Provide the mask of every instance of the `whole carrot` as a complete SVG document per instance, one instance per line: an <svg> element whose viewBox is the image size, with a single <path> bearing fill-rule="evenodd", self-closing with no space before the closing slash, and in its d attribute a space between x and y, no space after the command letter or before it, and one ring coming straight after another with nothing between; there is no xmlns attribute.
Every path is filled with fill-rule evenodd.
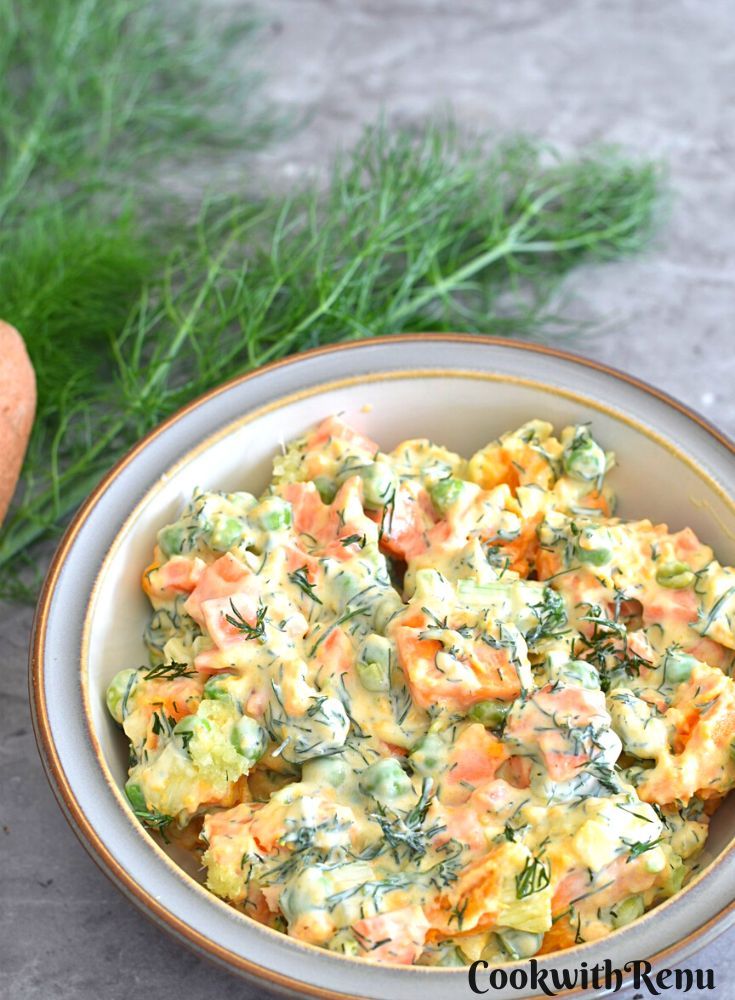
<svg viewBox="0 0 735 1000"><path fill-rule="evenodd" d="M36 399L36 388L35 375L22 338L16 329L0 320L0 523L3 518L13 496L23 461L35 413Z"/></svg>

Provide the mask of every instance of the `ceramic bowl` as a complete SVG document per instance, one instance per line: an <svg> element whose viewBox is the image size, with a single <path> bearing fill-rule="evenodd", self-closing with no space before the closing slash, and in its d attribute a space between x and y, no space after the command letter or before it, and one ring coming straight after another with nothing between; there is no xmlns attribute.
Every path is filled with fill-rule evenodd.
<svg viewBox="0 0 735 1000"><path fill-rule="evenodd" d="M271 990L290 996L385 998L389 1000L438 1000L470 996L466 970L391 967L339 956L296 941L253 922L207 892L190 869L136 823L121 794L126 774L125 742L104 708L105 685L120 667L146 662L141 636L148 610L138 583L160 525L173 519L195 486L258 493L268 484L271 458L281 444L328 414L339 412L388 450L404 438L425 436L467 455L494 437L536 415L557 425L591 420L596 438L620 457L613 477L623 517L647 516L677 529L690 525L728 563L735 563L735 448L723 436L682 405L630 377L569 354L523 343L461 335L383 337L312 351L227 383L181 410L123 458L84 504L62 541L46 580L36 619L31 668L32 699L38 743L60 805L91 855L128 897L162 927L204 955ZM702 871L682 893L609 938L539 959L539 969L576 969L608 958L617 969L632 960L650 959L656 966L671 967L733 922L735 794L715 816ZM533 988L509 988L493 996L535 995ZM507 971L529 967L509 962Z"/></svg>

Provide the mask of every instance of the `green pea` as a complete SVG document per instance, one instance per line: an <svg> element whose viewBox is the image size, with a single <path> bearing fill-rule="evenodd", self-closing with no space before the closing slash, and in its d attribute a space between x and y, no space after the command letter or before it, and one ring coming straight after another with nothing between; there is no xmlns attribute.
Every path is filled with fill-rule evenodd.
<svg viewBox="0 0 735 1000"><path fill-rule="evenodd" d="M339 754L318 758L314 758L304 763L302 770L302 780L322 786L326 784L336 788L340 787L348 777L349 767Z"/></svg>
<svg viewBox="0 0 735 1000"><path fill-rule="evenodd" d="M263 727L259 725L256 721L248 716L243 716L232 728L230 739L237 752L254 764L263 756L267 746L267 735Z"/></svg>
<svg viewBox="0 0 735 1000"><path fill-rule="evenodd" d="M505 951L514 959L528 958L536 954L543 944L543 935L512 929L507 929L496 933Z"/></svg>
<svg viewBox="0 0 735 1000"><path fill-rule="evenodd" d="M685 563L678 561L669 561L658 566L655 577L658 584L663 587L670 589L683 589L691 586L695 578L695 574Z"/></svg>
<svg viewBox="0 0 735 1000"><path fill-rule="evenodd" d="M367 691L376 692L387 692L390 688L390 681L388 672L383 665L376 662L371 662L367 663L357 662L357 672L362 685Z"/></svg>
<svg viewBox="0 0 735 1000"><path fill-rule="evenodd" d="M688 680L697 662L696 658L677 650L669 650L666 654L664 661L664 676L667 683L676 684L682 683Z"/></svg>
<svg viewBox="0 0 735 1000"><path fill-rule="evenodd" d="M612 558L612 553L608 548L588 549L577 545L577 555L581 562L588 563L595 566L601 566L607 564Z"/></svg>
<svg viewBox="0 0 735 1000"><path fill-rule="evenodd" d="M628 897L618 904L616 904L614 911L610 911L614 928L623 927L639 917L645 912L645 904L641 895L634 895Z"/></svg>
<svg viewBox="0 0 735 1000"><path fill-rule="evenodd" d="M224 515L215 515L212 519L212 523L209 538L210 547L217 551L227 551L240 541L245 533L246 527L240 518Z"/></svg>
<svg viewBox="0 0 735 1000"><path fill-rule="evenodd" d="M337 492L337 483L323 476L314 478L313 482L319 494L321 499L324 504L331 504L335 497Z"/></svg>
<svg viewBox="0 0 735 1000"><path fill-rule="evenodd" d="M410 760L413 770L424 776L431 776L437 773L441 768L446 756L447 747L439 735L434 733L427 733L412 750Z"/></svg>
<svg viewBox="0 0 735 1000"><path fill-rule="evenodd" d="M106 694L106 705L111 716L121 725L127 714L127 702L138 679L138 671L134 669L123 669L116 674L107 689Z"/></svg>
<svg viewBox="0 0 735 1000"><path fill-rule="evenodd" d="M438 966L443 968L462 967L466 967L467 963L458 947L450 944L440 944L439 951Z"/></svg>
<svg viewBox="0 0 735 1000"><path fill-rule="evenodd" d="M128 781L124 788L126 796L132 807L136 813L146 812L148 807L146 801L144 793L140 785L136 782Z"/></svg>
<svg viewBox="0 0 735 1000"><path fill-rule="evenodd" d="M173 731L175 735L181 738L185 749L189 752L189 744L192 736L199 730L212 730L212 723L207 719L195 714L190 714L182 718L175 726Z"/></svg>
<svg viewBox="0 0 735 1000"><path fill-rule="evenodd" d="M687 867L683 864L679 864L670 871L667 879L666 890L670 895L674 895L680 891L688 871Z"/></svg>
<svg viewBox="0 0 735 1000"><path fill-rule="evenodd" d="M508 702L504 702L494 699L489 699L475 703L468 713L468 717L492 730L498 730L502 727L511 708L512 704Z"/></svg>
<svg viewBox="0 0 735 1000"><path fill-rule="evenodd" d="M462 480L452 477L436 481L430 486L428 491L434 506L439 513L445 514L449 508L457 502L465 488L465 484Z"/></svg>
<svg viewBox="0 0 735 1000"><path fill-rule="evenodd" d="M192 734L197 728L202 727L211 729L211 724L209 720L195 714L190 714L185 716L177 722L173 730L175 734L180 735Z"/></svg>
<svg viewBox="0 0 735 1000"><path fill-rule="evenodd" d="M279 898L279 905L283 913L289 922L293 922L299 915L310 910L322 908L324 900L332 893L333 887L327 877L314 867L303 869L296 877L282 892Z"/></svg>
<svg viewBox="0 0 735 1000"><path fill-rule="evenodd" d="M563 679L569 679L574 683L580 684L583 687L590 690L600 690L600 679L599 675L592 665L583 660L572 660L561 669Z"/></svg>
<svg viewBox="0 0 735 1000"><path fill-rule="evenodd" d="M366 640L356 665L358 675L363 686L366 690L374 692L387 692L390 688L391 642L382 636L372 634Z"/></svg>
<svg viewBox="0 0 735 1000"><path fill-rule="evenodd" d="M265 499L260 505L260 510L257 516L257 521L263 529L270 531L281 530L292 525L292 509L290 504L279 497L273 496Z"/></svg>
<svg viewBox="0 0 735 1000"><path fill-rule="evenodd" d="M362 479L364 506L369 509L381 508L391 500L398 485L398 479L390 466L383 462L378 461L353 471Z"/></svg>
<svg viewBox="0 0 735 1000"><path fill-rule="evenodd" d="M225 678L232 675L212 675L205 683L203 691L203 698L205 699L225 701L234 700L231 694L224 685Z"/></svg>
<svg viewBox="0 0 735 1000"><path fill-rule="evenodd" d="M607 461L604 451L589 434L588 428L578 428L570 445L565 448L563 455L563 466L568 475L578 480L586 482L597 480L605 473Z"/></svg>
<svg viewBox="0 0 735 1000"><path fill-rule="evenodd" d="M168 557L179 554L183 551L186 535L185 529L180 523L176 522L162 528L158 533L157 537L158 543L163 553Z"/></svg>
<svg viewBox="0 0 735 1000"><path fill-rule="evenodd" d="M368 794L381 802L390 801L411 791L412 787L411 781L395 758L383 758L365 769L360 776L359 786L363 793Z"/></svg>

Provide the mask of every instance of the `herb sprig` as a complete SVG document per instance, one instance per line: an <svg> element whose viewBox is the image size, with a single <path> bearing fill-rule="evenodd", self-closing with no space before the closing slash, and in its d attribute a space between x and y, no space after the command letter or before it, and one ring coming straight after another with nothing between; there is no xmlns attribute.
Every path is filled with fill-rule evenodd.
<svg viewBox="0 0 735 1000"><path fill-rule="evenodd" d="M174 661L167 663L162 663L154 666L144 672L143 676L145 680L162 679L172 680L180 677L193 676L197 673L191 664Z"/></svg>
<svg viewBox="0 0 735 1000"><path fill-rule="evenodd" d="M226 614L225 619L233 628L242 633L247 640L263 640L265 637L265 627L266 615L268 608L260 600L257 608L255 624L250 624L236 607L230 598L230 605L233 615Z"/></svg>
<svg viewBox="0 0 735 1000"><path fill-rule="evenodd" d="M548 865L540 858L535 856L527 859L523 869L516 877L516 897L520 900L545 889L550 883L550 871Z"/></svg>
<svg viewBox="0 0 735 1000"><path fill-rule="evenodd" d="M628 847L629 853L626 864L645 853L654 849L661 843L662 838L660 837L654 840L645 842L634 842L623 839L623 843Z"/></svg>
<svg viewBox="0 0 735 1000"><path fill-rule="evenodd" d="M314 590L314 585L309 582L307 571L307 567L304 566L288 574L289 580L296 585L299 589L316 603L322 605L323 603Z"/></svg>

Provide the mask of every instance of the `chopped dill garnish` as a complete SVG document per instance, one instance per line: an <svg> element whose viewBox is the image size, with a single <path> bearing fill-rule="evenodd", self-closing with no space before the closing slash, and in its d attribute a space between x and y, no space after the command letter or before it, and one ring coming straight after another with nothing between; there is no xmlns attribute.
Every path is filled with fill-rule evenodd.
<svg viewBox="0 0 735 1000"><path fill-rule="evenodd" d="M526 860L525 865L521 873L516 876L516 899L523 899L544 889L550 884L550 872L548 867L539 857L535 856Z"/></svg>
<svg viewBox="0 0 735 1000"><path fill-rule="evenodd" d="M360 548L364 548L366 544L366 535L353 534L339 539L344 548L351 544L356 543L360 545Z"/></svg>
<svg viewBox="0 0 735 1000"><path fill-rule="evenodd" d="M322 605L323 603L314 591L314 585L309 582L307 571L307 567L304 566L288 574L289 580L293 583L317 604Z"/></svg>
<svg viewBox="0 0 735 1000"><path fill-rule="evenodd" d="M193 676L197 673L193 666L175 661L168 662L157 665L145 671L143 676L145 680L160 679L174 679L180 677Z"/></svg>
<svg viewBox="0 0 735 1000"><path fill-rule="evenodd" d="M347 610L331 624L315 642L309 651L308 655L312 656L323 642L325 641L335 628L343 624L352 618L358 615L369 611L369 607L361 605Z"/></svg>
<svg viewBox="0 0 735 1000"><path fill-rule="evenodd" d="M254 639L263 640L265 636L265 617L268 609L266 605L259 601L255 625L252 625L246 621L230 599L230 605L234 615L225 615L226 621L232 626L244 634L245 638L249 640Z"/></svg>
<svg viewBox="0 0 735 1000"><path fill-rule="evenodd" d="M660 837L655 840L644 842L637 842L629 841L622 837L622 841L629 849L629 855L626 861L628 863L643 854L657 847L663 839Z"/></svg>
<svg viewBox="0 0 735 1000"><path fill-rule="evenodd" d="M438 822L426 828L424 824L433 794L433 780L425 777L419 799L415 806L403 815L389 807L379 804L378 811L369 815L370 819L379 824L383 833L385 845L397 863L405 859L415 861L426 854L434 837L444 830L445 826Z"/></svg>

